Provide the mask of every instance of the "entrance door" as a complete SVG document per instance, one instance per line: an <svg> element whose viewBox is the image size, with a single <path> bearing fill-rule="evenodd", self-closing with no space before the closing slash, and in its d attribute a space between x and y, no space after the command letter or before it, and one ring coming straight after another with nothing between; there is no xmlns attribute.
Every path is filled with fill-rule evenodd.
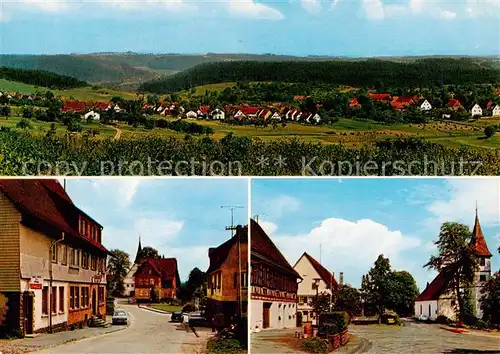
<svg viewBox="0 0 500 354"><path fill-rule="evenodd" d="M92 296L92 311L93 315L96 315L97 313L97 304L96 291L97 290L93 289Z"/></svg>
<svg viewBox="0 0 500 354"><path fill-rule="evenodd" d="M34 298L31 292L24 292L23 297L23 302L24 324L24 329L26 334L32 334L33 332L33 304Z"/></svg>
<svg viewBox="0 0 500 354"><path fill-rule="evenodd" d="M272 303L268 303L264 302L263 305L263 328L269 328L270 324L270 310Z"/></svg>

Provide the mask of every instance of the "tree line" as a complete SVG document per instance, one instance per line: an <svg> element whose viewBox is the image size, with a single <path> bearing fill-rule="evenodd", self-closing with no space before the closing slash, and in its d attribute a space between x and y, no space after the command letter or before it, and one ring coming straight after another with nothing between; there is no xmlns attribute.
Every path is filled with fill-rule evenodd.
<svg viewBox="0 0 500 354"><path fill-rule="evenodd" d="M398 62L373 59L362 61L350 61L300 62L296 61L282 62L238 61L201 64L192 68L170 76L149 81L142 84L138 90L157 93L168 93L188 89L195 86L224 82L249 81L296 82L312 85L321 84L330 84L375 87L378 81L382 81L387 85L413 88L418 87L430 87L451 84L495 83L500 81L500 72L488 66L480 65L469 59L439 59L424 59L411 62Z"/></svg>
<svg viewBox="0 0 500 354"><path fill-rule="evenodd" d="M60 75L51 72L39 70L15 69L1 66L0 69L0 78L12 81L55 89L68 89L88 86L88 83L85 82L72 77Z"/></svg>

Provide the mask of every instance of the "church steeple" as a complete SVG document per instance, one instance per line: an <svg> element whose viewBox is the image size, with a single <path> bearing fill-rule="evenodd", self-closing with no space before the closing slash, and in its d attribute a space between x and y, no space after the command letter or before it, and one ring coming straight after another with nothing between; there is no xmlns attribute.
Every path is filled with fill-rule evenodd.
<svg viewBox="0 0 500 354"><path fill-rule="evenodd" d="M135 259L134 264L136 264L140 262L142 258L142 249L141 242L141 238L139 235L139 240L138 247Z"/></svg>
<svg viewBox="0 0 500 354"><path fill-rule="evenodd" d="M492 255L489 250L486 243L479 221L478 214L477 201L476 203L476 208L475 221L470 244L473 246L478 256L487 257L491 257Z"/></svg>

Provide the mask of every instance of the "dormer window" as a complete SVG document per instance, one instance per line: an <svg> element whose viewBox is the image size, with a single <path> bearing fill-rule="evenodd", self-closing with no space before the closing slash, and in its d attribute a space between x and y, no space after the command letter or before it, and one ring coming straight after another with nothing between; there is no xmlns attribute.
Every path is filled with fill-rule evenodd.
<svg viewBox="0 0 500 354"><path fill-rule="evenodd" d="M486 264L486 259L481 257L480 260L480 264L481 266L485 266Z"/></svg>

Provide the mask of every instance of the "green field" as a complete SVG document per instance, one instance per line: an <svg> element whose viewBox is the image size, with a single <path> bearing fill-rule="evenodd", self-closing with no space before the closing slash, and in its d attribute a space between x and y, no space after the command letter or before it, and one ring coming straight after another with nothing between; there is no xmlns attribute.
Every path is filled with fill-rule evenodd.
<svg viewBox="0 0 500 354"><path fill-rule="evenodd" d="M169 312L173 312L182 310L183 306L179 306L171 305L164 303L161 303L157 304L152 304L151 306L152 308L160 310Z"/></svg>
<svg viewBox="0 0 500 354"><path fill-rule="evenodd" d="M77 88L65 90L50 90L58 97L68 99L73 99L83 101L97 101L108 102L112 97L117 96L126 99L136 99L137 97L134 92L101 88L84 87L86 88ZM47 92L49 89L45 87L40 87L32 85L0 79L0 91L5 92L16 92L24 94L32 94L38 92Z"/></svg>

